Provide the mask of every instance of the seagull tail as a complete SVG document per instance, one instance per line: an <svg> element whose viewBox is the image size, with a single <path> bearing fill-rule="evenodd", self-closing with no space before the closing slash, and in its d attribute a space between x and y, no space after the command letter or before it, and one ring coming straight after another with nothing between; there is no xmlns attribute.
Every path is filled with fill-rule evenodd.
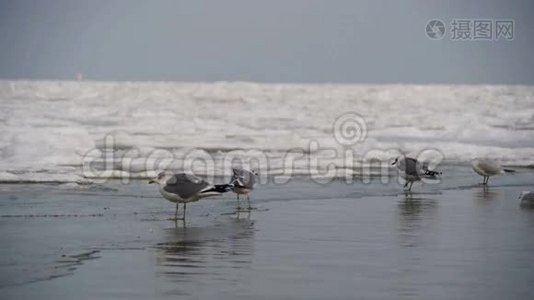
<svg viewBox="0 0 534 300"><path fill-rule="evenodd" d="M512 173L517 172L515 170L511 169L504 169L502 170L506 173Z"/></svg>
<svg viewBox="0 0 534 300"><path fill-rule="evenodd" d="M221 184L219 185L215 185L208 189L201 192L201 193L205 194L206 193L222 193L220 194L227 192L231 190L232 185L228 184Z"/></svg>
<svg viewBox="0 0 534 300"><path fill-rule="evenodd" d="M442 175L442 172L440 171L426 170L424 174L426 176L431 177L435 177L439 175Z"/></svg>

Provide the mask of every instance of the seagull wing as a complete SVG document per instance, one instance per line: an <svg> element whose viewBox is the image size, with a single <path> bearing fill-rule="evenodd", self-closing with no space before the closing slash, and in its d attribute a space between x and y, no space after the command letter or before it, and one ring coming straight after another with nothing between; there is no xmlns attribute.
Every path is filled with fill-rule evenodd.
<svg viewBox="0 0 534 300"><path fill-rule="evenodd" d="M533 203L534 205L534 192L523 192L520 196L520 200L523 202Z"/></svg>
<svg viewBox="0 0 534 300"><path fill-rule="evenodd" d="M404 170L406 174L407 175L412 176L416 176L416 177L420 175L420 169L421 169L417 160L409 157L406 157L404 160Z"/></svg>
<svg viewBox="0 0 534 300"><path fill-rule="evenodd" d="M176 194L183 199L188 199L194 196L211 184L195 176L188 174L180 173L174 175L166 181L166 184L163 188L166 192Z"/></svg>
<svg viewBox="0 0 534 300"><path fill-rule="evenodd" d="M473 167L477 173L481 174L482 175L488 176L499 174L503 172L503 171L499 163L495 161L487 159L483 159L479 160L475 160L473 164Z"/></svg>

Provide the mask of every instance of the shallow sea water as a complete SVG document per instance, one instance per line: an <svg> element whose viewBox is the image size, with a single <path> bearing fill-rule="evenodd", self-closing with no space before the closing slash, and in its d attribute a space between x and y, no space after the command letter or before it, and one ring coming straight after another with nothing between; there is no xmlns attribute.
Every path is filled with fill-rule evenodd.
<svg viewBox="0 0 534 300"><path fill-rule="evenodd" d="M235 198L230 194L189 205L186 225L168 220L173 214L173 205L160 197L156 189L144 181L134 181L127 185L114 181L99 185L4 184L0 186L0 293L3 299L56 299L60 298L169 299L355 299L533 299L534 262L532 255L534 248L534 210L521 208L517 198L522 190L534 190L534 171L520 168L514 175L491 178L488 189L476 184L482 180L466 167L445 167L442 182L438 184L415 184L412 193L405 194L397 182L364 184L358 181L349 185L339 180L322 186L307 178L296 178L284 185L259 185L252 196L254 211L235 214Z"/></svg>

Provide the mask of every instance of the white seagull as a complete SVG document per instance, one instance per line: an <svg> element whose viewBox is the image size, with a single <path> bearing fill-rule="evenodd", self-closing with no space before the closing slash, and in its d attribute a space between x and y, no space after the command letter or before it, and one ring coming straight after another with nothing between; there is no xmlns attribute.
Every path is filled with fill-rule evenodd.
<svg viewBox="0 0 534 300"><path fill-rule="evenodd" d="M510 173L515 172L515 170L503 169L500 164L496 161L488 159L474 159L471 164L474 171L479 175L483 176L483 180L482 185L487 185L490 176L506 173Z"/></svg>
<svg viewBox="0 0 534 300"><path fill-rule="evenodd" d="M406 183L405 182L404 189L409 185L408 191L411 191L412 186L415 181L419 181L423 178L435 178L436 176L441 174L441 172L429 170L427 165L423 164L423 165L414 158L403 156L396 157L392 165L396 165L397 168L401 177L405 179Z"/></svg>
<svg viewBox="0 0 534 300"><path fill-rule="evenodd" d="M250 171L240 168L232 168L232 177L229 185L232 191L236 194L237 198L237 209L239 210L240 208L239 195L245 195L248 203L248 209L251 210L250 198L250 194L254 188L255 183L257 174L254 170Z"/></svg>
<svg viewBox="0 0 534 300"><path fill-rule="evenodd" d="M220 185L213 185L193 175L182 173L173 174L172 172L160 172L157 177L149 181L149 183L157 183L159 186L159 190L162 196L171 202L176 203L175 220L178 220L177 214L178 214L179 203L183 203L183 216L180 220L185 220L186 210L186 203L194 202L207 197L221 195L221 194L230 190L230 186L226 184Z"/></svg>
<svg viewBox="0 0 534 300"><path fill-rule="evenodd" d="M529 191L525 191L521 193L519 197L520 203L521 206L530 207L534 207L534 192Z"/></svg>

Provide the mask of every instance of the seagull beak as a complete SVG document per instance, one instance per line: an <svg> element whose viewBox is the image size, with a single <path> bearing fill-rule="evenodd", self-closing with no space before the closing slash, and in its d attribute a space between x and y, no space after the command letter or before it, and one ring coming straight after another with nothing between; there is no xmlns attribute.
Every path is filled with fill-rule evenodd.
<svg viewBox="0 0 534 300"><path fill-rule="evenodd" d="M157 182L153 179L152 179L147 182L150 184L156 183Z"/></svg>

